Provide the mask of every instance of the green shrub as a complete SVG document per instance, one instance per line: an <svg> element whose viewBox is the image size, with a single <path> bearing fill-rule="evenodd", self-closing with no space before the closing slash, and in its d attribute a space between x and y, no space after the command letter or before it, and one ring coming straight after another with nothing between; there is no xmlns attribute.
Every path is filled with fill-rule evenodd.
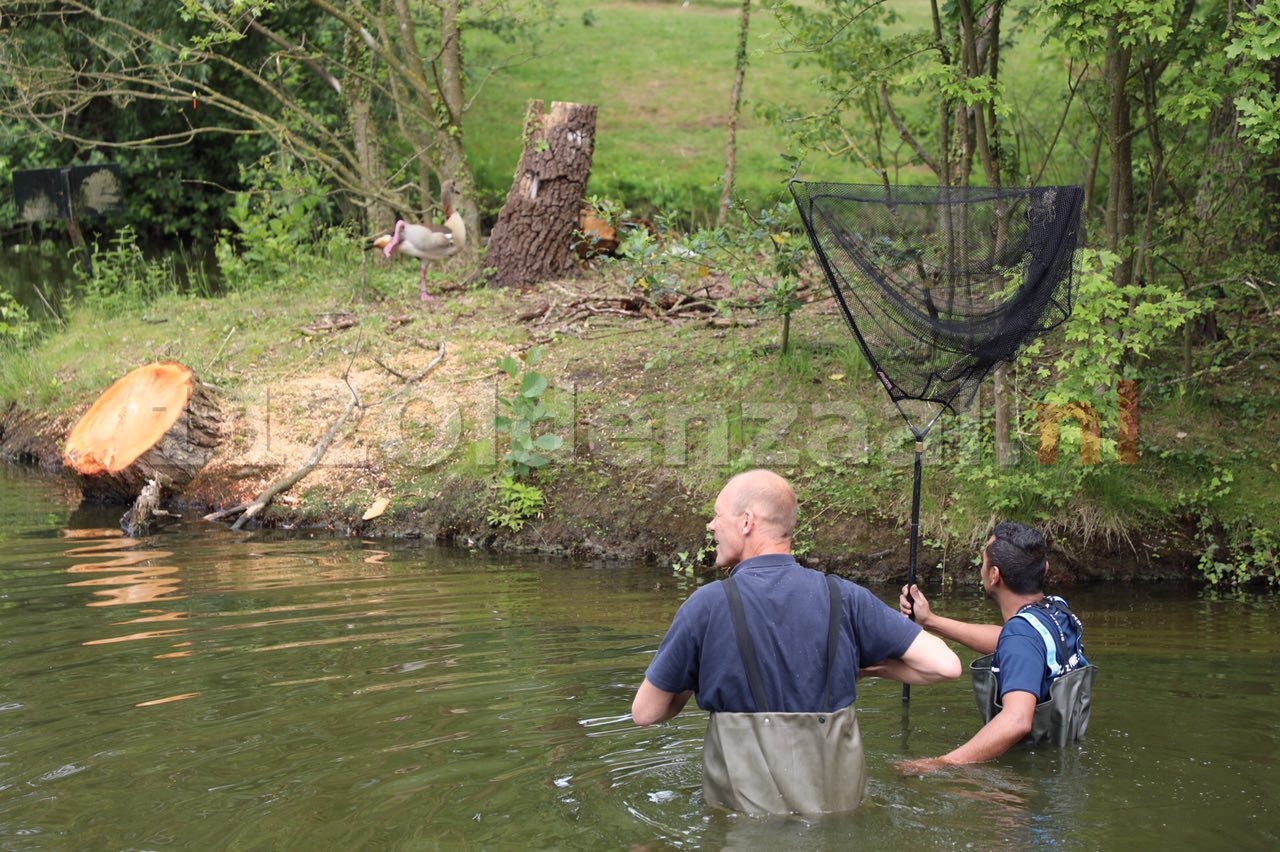
<svg viewBox="0 0 1280 852"><path fill-rule="evenodd" d="M162 296L180 291L180 284L174 256L169 254L159 258L148 258L138 244L136 231L130 226L125 226L112 237L105 248L95 244L91 249L89 262L76 262L76 273L83 282L85 299L92 310L107 313L142 309Z"/></svg>
<svg viewBox="0 0 1280 852"><path fill-rule="evenodd" d="M215 255L229 291L286 287L303 282L308 272L324 262L323 251L317 251L317 244L326 233L324 223L325 191L319 179L304 167L295 165L290 159L263 157L253 170L242 169L242 176L249 188L236 194L228 213L236 231L223 231L215 248Z"/></svg>
<svg viewBox="0 0 1280 852"><path fill-rule="evenodd" d="M9 292L0 292L0 347L16 347L24 345L35 338L37 330L36 324L32 322L25 307L17 302Z"/></svg>

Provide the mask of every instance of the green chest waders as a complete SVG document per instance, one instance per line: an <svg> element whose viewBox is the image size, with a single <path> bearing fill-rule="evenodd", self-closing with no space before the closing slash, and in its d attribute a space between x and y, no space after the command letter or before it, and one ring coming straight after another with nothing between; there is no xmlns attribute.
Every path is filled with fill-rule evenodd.
<svg viewBox="0 0 1280 852"><path fill-rule="evenodd" d="M754 651L749 639L740 594L731 576L723 581L739 647L758 713L711 713L704 745L703 795L706 803L751 814L824 813L854 810L863 798L866 783L864 754L854 704L830 713L830 695L841 621L841 602L836 580L827 576L830 602L824 713L770 712Z"/></svg>
<svg viewBox="0 0 1280 852"><path fill-rule="evenodd" d="M1064 662L1080 655L1069 656L1060 632L1052 631L1038 618L1030 612L1020 612L1015 616L1025 619L1035 627L1046 647L1046 664L1052 676L1048 699L1037 704L1034 714L1032 730L1025 741L1029 744L1048 742L1058 746L1064 746L1083 737L1087 729L1091 711L1091 691L1098 667L1085 662L1082 666L1066 671ZM969 666L978 709L984 724L1002 710L997 672L993 667L994 655L987 655L974 660Z"/></svg>

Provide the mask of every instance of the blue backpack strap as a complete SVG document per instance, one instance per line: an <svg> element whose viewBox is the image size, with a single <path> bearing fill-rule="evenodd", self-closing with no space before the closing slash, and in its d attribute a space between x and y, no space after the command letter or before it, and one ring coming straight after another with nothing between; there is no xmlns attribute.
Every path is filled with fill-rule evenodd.
<svg viewBox="0 0 1280 852"><path fill-rule="evenodd" d="M1046 649L1046 659L1051 679L1089 664L1084 654L1080 639L1083 633L1083 626L1061 597L1047 596L1040 601L1019 611L1015 617L1021 617L1033 626L1041 637ZM1067 649L1064 633L1058 622L1059 615L1075 625L1077 636L1074 649Z"/></svg>
<svg viewBox="0 0 1280 852"><path fill-rule="evenodd" d="M1018 612L1015 617L1019 617L1030 623L1040 636L1045 646L1047 664L1051 679L1063 673L1064 663L1059 661L1066 657L1065 648L1062 644L1062 640L1056 629L1052 630L1043 623L1042 618L1051 618L1045 614L1039 617L1031 613L1039 611L1034 608Z"/></svg>

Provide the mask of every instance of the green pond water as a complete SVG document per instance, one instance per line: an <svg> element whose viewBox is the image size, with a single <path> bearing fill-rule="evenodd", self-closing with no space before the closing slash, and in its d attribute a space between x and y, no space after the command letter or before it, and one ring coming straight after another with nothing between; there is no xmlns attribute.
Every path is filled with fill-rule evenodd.
<svg viewBox="0 0 1280 852"><path fill-rule="evenodd" d="M905 710L899 684L874 680L861 683L858 705L870 776L868 801L854 814L816 819L742 817L705 809L699 793L703 712L688 711L669 724L638 730L628 718L631 696L671 617L696 582L661 566L498 557L419 545L232 531L194 518L142 541L122 537L115 513L79 511L62 487L21 470L0 468L0 849L762 849L1272 849L1280 845L1278 605L1269 596L1214 597L1183 587L1103 586L1063 590L1086 623L1086 649L1100 669L1090 734L1078 748L1016 751L995 762L925 779L898 777L894 761L948 751L975 731L978 718L967 682L914 688ZM973 581L930 590L938 611L966 618L995 617ZM875 591L894 602L895 588Z"/></svg>

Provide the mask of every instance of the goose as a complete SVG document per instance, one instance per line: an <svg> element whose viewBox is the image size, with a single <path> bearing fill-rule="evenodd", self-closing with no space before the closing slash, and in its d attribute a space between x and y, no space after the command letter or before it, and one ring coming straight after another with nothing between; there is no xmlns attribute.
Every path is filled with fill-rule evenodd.
<svg viewBox="0 0 1280 852"><path fill-rule="evenodd" d="M454 185L451 180L442 186L441 200L446 218L443 225L409 223L401 219L396 222L393 233L380 235L374 242L374 247L383 249L385 257L390 258L396 253L418 259L420 263L420 296L423 301L432 299L426 288L426 272L429 263L443 260L455 254L465 245L466 230L463 218L453 204Z"/></svg>

